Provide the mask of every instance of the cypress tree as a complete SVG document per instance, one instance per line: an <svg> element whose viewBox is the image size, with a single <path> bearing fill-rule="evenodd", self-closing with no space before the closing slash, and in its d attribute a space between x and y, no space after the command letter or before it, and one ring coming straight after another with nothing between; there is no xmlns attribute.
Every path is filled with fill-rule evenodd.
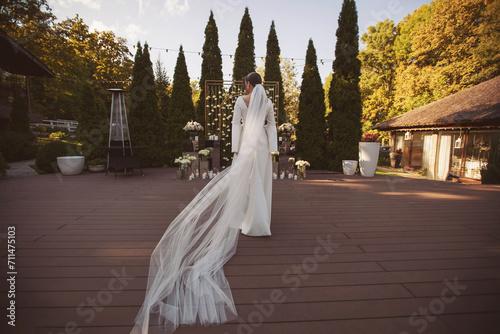
<svg viewBox="0 0 500 334"><path fill-rule="evenodd" d="M162 118L166 124L168 120L168 110L170 95L169 96L170 81L165 68L164 68L160 58L158 58L156 62L155 75L157 91L157 94L159 102L159 107Z"/></svg>
<svg viewBox="0 0 500 334"><path fill-rule="evenodd" d="M235 54L233 73L233 81L239 81L248 74L255 71L256 66L255 61L255 51L252 21L250 17L248 7L246 7L240 26L240 31L238 37L238 45Z"/></svg>
<svg viewBox="0 0 500 334"><path fill-rule="evenodd" d="M286 116L284 109L284 97L283 80L280 65L280 49L278 40L275 28L275 24L273 20L272 22L268 36L267 45L267 50L265 64L265 68L264 81L275 81L279 83L279 95L278 106L276 106L278 109L278 121L285 122Z"/></svg>
<svg viewBox="0 0 500 334"><path fill-rule="evenodd" d="M167 141L168 163L173 166L174 160L182 154L184 141L185 143L187 139L187 134L183 129L187 122L195 119L195 113L192 98L192 90L190 84L190 79L188 73L182 45L181 44L173 78L172 95L171 93L167 127Z"/></svg>
<svg viewBox="0 0 500 334"><path fill-rule="evenodd" d="M158 106L158 98L156 92L156 87L152 63L150 59L149 48L147 43L144 44L144 48L140 52L140 43L138 43L138 50L136 54L133 72L133 79L131 87L131 95L132 102L130 106L129 126L132 146L146 146L146 148L137 151L143 167L156 167L164 165L165 161L165 129Z"/></svg>
<svg viewBox="0 0 500 334"><path fill-rule="evenodd" d="M218 30L212 10L205 30L205 42L203 46L201 76L199 84L200 90L200 98L197 105L196 120L205 127L205 80L223 80L222 63L222 58L219 46ZM204 130L203 133L199 133L200 143L204 142L200 139L205 138Z"/></svg>
<svg viewBox="0 0 500 334"><path fill-rule="evenodd" d="M325 113L326 109L325 104L323 87L317 64L317 60L316 51L312 40L310 38L306 55L306 61L302 78L301 90L299 98L299 102L298 123L296 129L297 140L296 143L296 155L310 163L312 168L317 169L322 169L326 167L325 146L325 136L326 130Z"/></svg>
<svg viewBox="0 0 500 334"><path fill-rule="evenodd" d="M330 153L333 159L329 162L329 169L336 170L341 170L342 160L349 159L358 160L358 147L361 136L362 103L359 85L361 63L358 58L359 48L359 39L358 18L355 0L344 0L338 22L338 28L336 34L337 39L335 53L335 59L333 63L333 75L329 94L332 111L327 117L328 125L328 138L330 142Z"/></svg>

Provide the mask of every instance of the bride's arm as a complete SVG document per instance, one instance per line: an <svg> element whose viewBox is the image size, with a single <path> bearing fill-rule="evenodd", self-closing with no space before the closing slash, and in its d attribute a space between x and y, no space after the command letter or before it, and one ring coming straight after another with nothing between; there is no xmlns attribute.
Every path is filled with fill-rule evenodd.
<svg viewBox="0 0 500 334"><path fill-rule="evenodd" d="M267 134L269 147L269 152L277 152L278 150L277 139L277 130L275 118L274 108L272 102L268 99L266 109L267 107L267 116L266 114L267 119L267 123L265 127L265 129Z"/></svg>
<svg viewBox="0 0 500 334"><path fill-rule="evenodd" d="M238 153L239 149L239 145L241 137L241 130L242 126L241 123L242 117L241 106L239 102L240 96L236 101L233 113L232 122L232 153Z"/></svg>

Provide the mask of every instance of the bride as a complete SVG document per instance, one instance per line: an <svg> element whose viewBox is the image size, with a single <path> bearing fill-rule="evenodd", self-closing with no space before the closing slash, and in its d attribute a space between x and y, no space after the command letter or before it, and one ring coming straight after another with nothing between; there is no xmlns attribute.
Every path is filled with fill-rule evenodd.
<svg viewBox="0 0 500 334"><path fill-rule="evenodd" d="M147 334L150 329L163 327L164 333L173 333L179 325L211 325L224 323L237 318L237 313L228 282L224 274L223 265L235 254L240 228L245 235L260 236L270 235L272 171L271 152L277 151L277 135L272 102L267 98L260 75L254 72L244 77L243 82L247 95L239 97L235 105L233 120L232 150L235 156L231 167L227 168L202 189L186 208L174 219L161 239L151 256L147 288L144 302L135 320L134 334Z"/></svg>

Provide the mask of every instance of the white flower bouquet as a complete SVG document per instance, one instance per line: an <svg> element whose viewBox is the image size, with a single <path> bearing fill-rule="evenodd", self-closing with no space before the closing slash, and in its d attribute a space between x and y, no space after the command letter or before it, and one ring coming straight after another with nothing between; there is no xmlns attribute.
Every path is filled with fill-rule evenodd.
<svg viewBox="0 0 500 334"><path fill-rule="evenodd" d="M278 131L281 133L286 134L290 134L295 131L295 130L294 126L290 123L283 123L278 127Z"/></svg>
<svg viewBox="0 0 500 334"><path fill-rule="evenodd" d="M199 156L201 156L202 160L202 161L206 161L211 152L211 150L209 149L203 149L198 152ZM214 149L212 148L211 148L212 150Z"/></svg>
<svg viewBox="0 0 500 334"><path fill-rule="evenodd" d="M193 131L203 131L204 128L198 122L191 120L192 121L188 122L187 123L183 129L188 132Z"/></svg>
<svg viewBox="0 0 500 334"><path fill-rule="evenodd" d="M310 167L310 163L308 161L300 160L295 163L295 164L298 168L299 176L297 176L301 179L305 179L306 173L306 167Z"/></svg>
<svg viewBox="0 0 500 334"><path fill-rule="evenodd" d="M195 156L190 156L188 153L188 155L180 157L174 160L174 163L179 164L179 169L181 172L181 180L182 180L186 179L185 175L186 171L190 166L192 162L193 161L197 159Z"/></svg>

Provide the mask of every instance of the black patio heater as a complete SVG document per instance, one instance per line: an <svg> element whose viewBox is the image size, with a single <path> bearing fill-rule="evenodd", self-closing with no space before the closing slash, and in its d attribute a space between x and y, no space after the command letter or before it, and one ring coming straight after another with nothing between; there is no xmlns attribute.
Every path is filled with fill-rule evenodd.
<svg viewBox="0 0 500 334"><path fill-rule="evenodd" d="M108 160L106 174L110 171L115 171L115 178L118 172L126 172L131 171L135 168L139 169L142 175L144 176L139 161L138 157L133 155L133 149L139 149L144 147L142 146L132 146L130 139L126 108L124 94L125 90L121 89L108 89L112 94L111 110L109 135Z"/></svg>

